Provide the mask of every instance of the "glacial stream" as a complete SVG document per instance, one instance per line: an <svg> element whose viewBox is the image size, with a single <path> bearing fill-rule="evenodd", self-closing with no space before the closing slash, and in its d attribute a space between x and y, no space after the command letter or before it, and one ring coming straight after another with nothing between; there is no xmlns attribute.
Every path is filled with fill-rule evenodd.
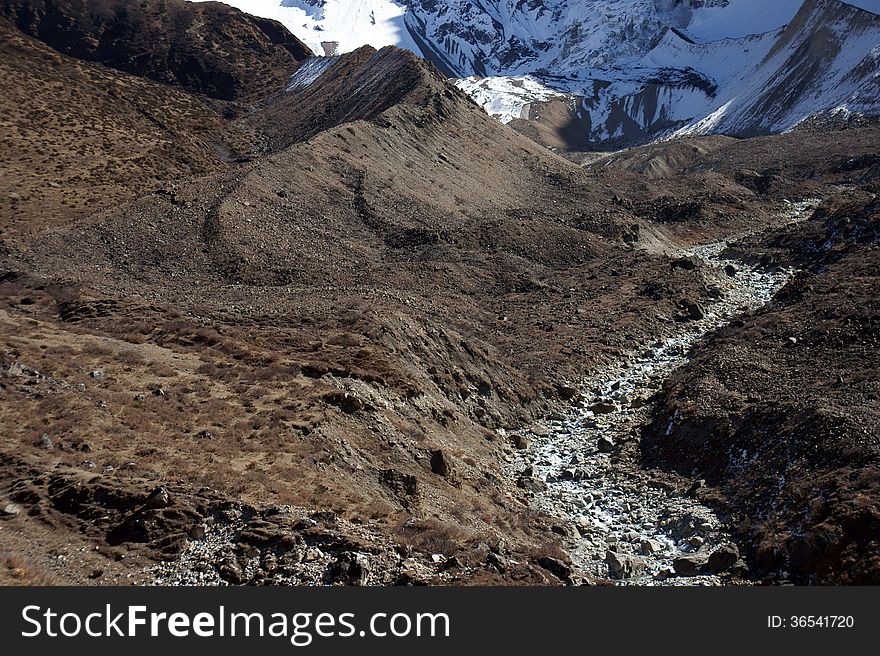
<svg viewBox="0 0 880 656"><path fill-rule="evenodd" d="M724 241L678 250L674 255L700 258L706 265L707 282L719 286L724 296L705 306L703 318L682 323L680 332L671 338L645 345L625 361L610 366L583 381L584 408L563 420L547 421L532 429L527 448L516 453L506 466L513 479L535 481L532 506L564 520L576 533L563 538L577 575L617 579L621 584L668 585L720 584L723 577L703 571L689 576L676 575L672 562L681 557L703 562L717 548L733 541L715 512L695 499L651 484L651 476L632 465L612 462L611 446L639 439L643 427L650 421L650 400L674 370L686 363L689 350L707 333L729 323L736 316L767 304L794 272L790 270L763 270L721 257L729 242ZM784 224L806 220L817 201L810 200L791 204L782 217Z"/></svg>

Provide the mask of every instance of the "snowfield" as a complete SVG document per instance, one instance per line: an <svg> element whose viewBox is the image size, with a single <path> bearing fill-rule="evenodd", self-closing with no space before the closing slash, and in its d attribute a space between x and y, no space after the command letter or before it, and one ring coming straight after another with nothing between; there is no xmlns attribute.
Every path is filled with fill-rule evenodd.
<svg viewBox="0 0 880 656"><path fill-rule="evenodd" d="M403 19L405 12L404 2L395 2L391 0L221 0L225 3L256 16L278 20L308 46L317 55L330 55L350 52L364 45L370 45L378 49L390 44L416 51L417 47L408 34ZM189 0L193 2L201 2L209 0ZM324 44L337 44L332 46L325 48Z"/></svg>

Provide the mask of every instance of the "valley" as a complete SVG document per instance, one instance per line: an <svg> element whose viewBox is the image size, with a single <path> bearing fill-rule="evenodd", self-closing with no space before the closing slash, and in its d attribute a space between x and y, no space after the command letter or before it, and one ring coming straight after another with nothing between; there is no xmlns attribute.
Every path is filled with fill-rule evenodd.
<svg viewBox="0 0 880 656"><path fill-rule="evenodd" d="M4 79L9 89L0 102L0 583L184 585L737 585L877 582L878 510L878 188L880 127L869 103L845 116L820 110L791 128L745 135L688 133L612 150L588 136L576 150L545 125L495 119L438 66L394 45L360 46L324 59L273 19L255 18L220 3L145 0L136 7L114 0L8 0L0 3Z"/></svg>

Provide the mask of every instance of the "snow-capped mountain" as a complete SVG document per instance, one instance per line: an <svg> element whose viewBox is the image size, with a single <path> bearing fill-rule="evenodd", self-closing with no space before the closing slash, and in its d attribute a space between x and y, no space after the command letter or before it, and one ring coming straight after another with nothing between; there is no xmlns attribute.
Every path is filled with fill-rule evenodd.
<svg viewBox="0 0 880 656"><path fill-rule="evenodd" d="M836 110L880 115L880 0L568 0L225 0L243 10L280 20L318 54L335 55L366 44L375 46L396 45L413 50L433 62L494 115L506 122L524 118L540 127L546 144L577 149L598 144L625 145L672 134L719 132L746 135L782 131L819 112Z"/></svg>
<svg viewBox="0 0 880 656"><path fill-rule="evenodd" d="M418 52L418 48L410 36L404 21L407 1L379 0L221 0L225 3L257 16L278 20L302 41L308 45L315 54L332 56L352 51L364 45L370 45L376 48L393 45ZM210 0L189 0L195 2L202 2Z"/></svg>

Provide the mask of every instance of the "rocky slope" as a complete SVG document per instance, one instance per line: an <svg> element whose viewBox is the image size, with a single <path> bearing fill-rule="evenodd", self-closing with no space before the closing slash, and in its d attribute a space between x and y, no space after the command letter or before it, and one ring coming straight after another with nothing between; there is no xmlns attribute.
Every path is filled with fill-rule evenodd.
<svg viewBox="0 0 880 656"><path fill-rule="evenodd" d="M195 4L179 0L146 0L134 8L123 0L3 0L0 4L0 13L24 33L42 41L59 52L77 59L104 64L108 67L222 100L251 97L278 89L291 69L312 54L307 47L276 22L246 14L219 3Z"/></svg>
<svg viewBox="0 0 880 656"><path fill-rule="evenodd" d="M256 140L252 131L232 125L222 104L209 103L182 90L97 64L64 55L20 31L0 17L0 73L5 81L0 103L3 155L0 165L0 214L3 218L2 236L6 241L90 213L138 193L159 188L171 180L225 169L232 160L250 154Z"/></svg>
<svg viewBox="0 0 880 656"><path fill-rule="evenodd" d="M772 227L794 198L874 193L876 126L847 124L759 139L694 138L609 156L582 166L551 153L488 116L434 67L403 50L365 48L334 58L284 63L265 77L283 80L270 93L223 102L64 54L8 25L10 68L35 91L57 87L67 110L36 92L43 119L30 124L30 148L56 149L63 165L57 169L4 161L11 211L0 215L0 419L1 521L0 576L27 580L198 583L593 583L604 571L574 568L564 548L579 530L535 496L543 482L510 470L535 437L589 409L596 391L583 385L623 365L648 345L692 333L719 302L719 272L682 253L682 249ZM93 206L69 205L93 180L78 173L76 153L97 164L134 143L161 153L207 152L203 164L149 176L153 158L135 158L119 176L102 176L103 193ZM608 480L660 480L675 501L687 495L691 473L644 472L637 459L638 439L628 439L626 457L611 459ZM88 131L44 129L81 116L108 129L92 142ZM765 246L753 240L729 256L749 263ZM4 127L3 143L24 143L16 124ZM714 535L729 535L723 506L718 506ZM676 526L692 500L670 505ZM733 290L722 306L737 311ZM54 202L51 218L37 208Z"/></svg>
<svg viewBox="0 0 880 656"><path fill-rule="evenodd" d="M878 580L877 544L880 539L880 517L877 513L878 487L878 395L880 391L877 320L878 207L875 198L857 195L846 203L821 209L807 225L787 229L760 241L761 249L745 243L734 246L734 253L748 250L765 268L792 263L804 269L767 307L720 331L698 348L692 361L675 374L663 392L663 403L642 445L646 463L668 465L689 476L703 478L709 486L700 493L732 512L757 564L765 572L790 577L796 582L865 584Z"/></svg>

